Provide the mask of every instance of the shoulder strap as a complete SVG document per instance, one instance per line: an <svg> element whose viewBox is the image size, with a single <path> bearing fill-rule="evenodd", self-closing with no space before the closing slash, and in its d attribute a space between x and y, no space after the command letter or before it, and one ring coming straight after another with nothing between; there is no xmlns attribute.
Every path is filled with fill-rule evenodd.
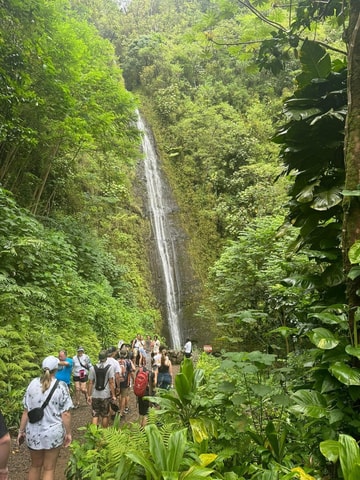
<svg viewBox="0 0 360 480"><path fill-rule="evenodd" d="M56 380L55 383L46 399L42 405L42 407L40 407L44 409L48 404L57 386L59 382L59 380Z"/></svg>
<svg viewBox="0 0 360 480"><path fill-rule="evenodd" d="M77 358L81 366L87 370L88 370L88 366L83 365L78 355Z"/></svg>

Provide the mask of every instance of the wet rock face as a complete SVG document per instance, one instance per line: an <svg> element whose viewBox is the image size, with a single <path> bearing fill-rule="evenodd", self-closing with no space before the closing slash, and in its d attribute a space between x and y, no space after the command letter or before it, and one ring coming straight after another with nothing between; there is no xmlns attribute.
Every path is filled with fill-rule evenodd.
<svg viewBox="0 0 360 480"><path fill-rule="evenodd" d="M181 227L178 214L179 209L175 201L169 184L161 168L161 164L151 132L139 116L138 128L143 131L143 151L145 159L140 168L142 178L146 186L146 195L142 195L147 217L151 225L151 235L148 240L150 265L153 275L153 289L162 315L164 328L161 333L167 340L168 345L175 350L180 350L185 342L185 338L197 336L196 328L197 324L194 316L198 303L198 286L193 274L187 248L187 238Z"/></svg>

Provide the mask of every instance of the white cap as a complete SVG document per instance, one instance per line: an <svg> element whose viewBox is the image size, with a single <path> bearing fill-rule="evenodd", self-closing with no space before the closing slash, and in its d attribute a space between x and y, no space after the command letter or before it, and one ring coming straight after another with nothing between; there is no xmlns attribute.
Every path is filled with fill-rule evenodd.
<svg viewBox="0 0 360 480"><path fill-rule="evenodd" d="M58 369L58 365L59 361L57 357L53 356L49 356L45 358L42 363L42 367L44 370L47 369L50 371L52 371Z"/></svg>

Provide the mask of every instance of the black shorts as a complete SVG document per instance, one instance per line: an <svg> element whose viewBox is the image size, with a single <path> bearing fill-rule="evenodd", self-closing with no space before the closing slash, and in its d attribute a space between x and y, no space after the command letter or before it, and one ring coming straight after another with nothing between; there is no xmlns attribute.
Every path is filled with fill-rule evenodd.
<svg viewBox="0 0 360 480"><path fill-rule="evenodd" d="M81 378L78 376L74 376L73 378L74 382L78 382L85 383L88 381L88 377L86 374L85 376Z"/></svg>
<svg viewBox="0 0 360 480"><path fill-rule="evenodd" d="M8 432L8 430L3 416L1 412L0 413L0 438L4 437Z"/></svg>
<svg viewBox="0 0 360 480"><path fill-rule="evenodd" d="M142 397L138 397L138 405L139 415L145 416L149 413L148 412L150 405L150 401L148 400L146 400Z"/></svg>

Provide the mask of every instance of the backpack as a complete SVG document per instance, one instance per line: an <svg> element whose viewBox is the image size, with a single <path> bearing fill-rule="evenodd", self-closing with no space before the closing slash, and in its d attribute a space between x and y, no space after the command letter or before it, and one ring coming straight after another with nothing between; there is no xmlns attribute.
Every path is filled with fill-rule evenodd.
<svg viewBox="0 0 360 480"><path fill-rule="evenodd" d="M95 389L99 391L100 391L104 390L107 384L107 382L105 383L106 374L110 366L109 364L104 367L100 367L96 365L94 365L96 381L95 382Z"/></svg>
<svg viewBox="0 0 360 480"><path fill-rule="evenodd" d="M139 397L143 397L146 393L146 390L148 386L149 378L149 372L145 367L141 367L138 372L135 378L133 389L134 390L134 394Z"/></svg>
<svg viewBox="0 0 360 480"><path fill-rule="evenodd" d="M132 365L131 361L127 359L122 359L121 361L120 359L120 364L122 372L122 378L120 382L122 386L129 386L130 382L130 377L129 375L132 371ZM121 363L122 361L123 360L123 363Z"/></svg>

